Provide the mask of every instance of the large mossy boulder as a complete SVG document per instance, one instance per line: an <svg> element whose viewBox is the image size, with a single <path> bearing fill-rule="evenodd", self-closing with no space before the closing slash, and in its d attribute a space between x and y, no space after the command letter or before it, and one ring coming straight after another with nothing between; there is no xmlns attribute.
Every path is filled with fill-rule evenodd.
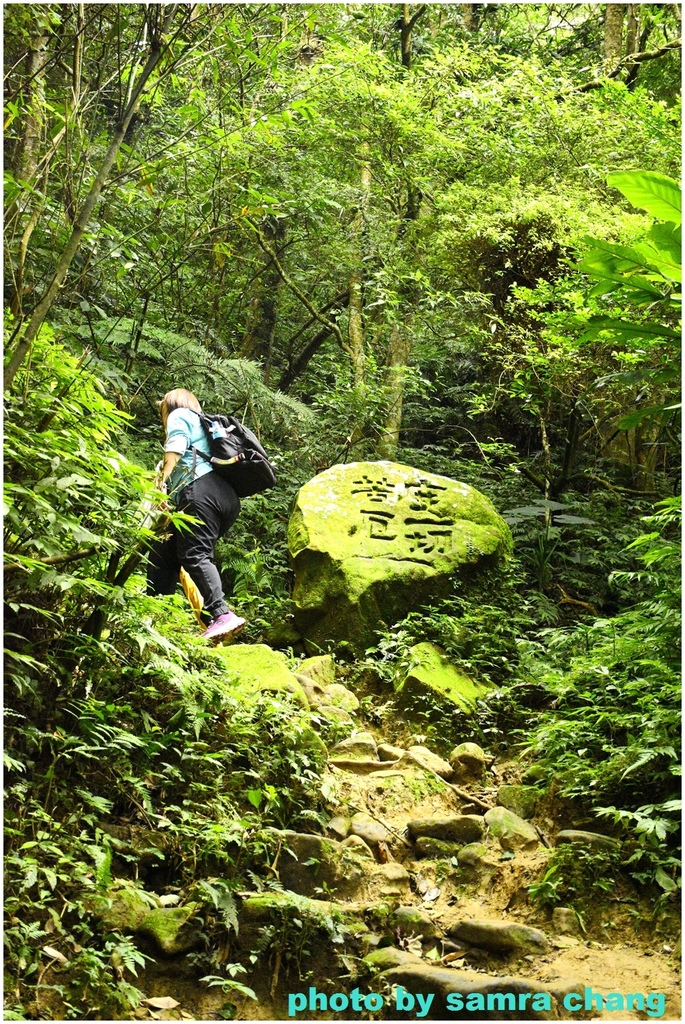
<svg viewBox="0 0 685 1024"><path fill-rule="evenodd" d="M295 569L294 610L296 624L312 651L343 643L360 653L373 642L377 630L398 620L420 604L447 596L454 576L465 578L494 568L511 550L510 530L486 497L466 484L391 462L364 462L335 466L309 481L298 494L288 530L288 542Z"/></svg>
<svg viewBox="0 0 685 1024"><path fill-rule="evenodd" d="M406 675L396 686L399 704L405 710L418 710L429 718L440 720L443 713L456 709L468 713L474 709L477 698L487 694L487 686L473 680L450 663L444 651L430 642L423 642L412 647L410 653L411 661Z"/></svg>

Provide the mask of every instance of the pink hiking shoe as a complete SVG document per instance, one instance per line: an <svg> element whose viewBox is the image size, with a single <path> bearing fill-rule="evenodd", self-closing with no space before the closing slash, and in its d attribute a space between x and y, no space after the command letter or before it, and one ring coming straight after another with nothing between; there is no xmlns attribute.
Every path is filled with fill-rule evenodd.
<svg viewBox="0 0 685 1024"><path fill-rule="evenodd" d="M242 630L245 625L245 619L238 617L234 612L230 611L213 620L207 628L201 635L205 639L212 640L223 641L235 636Z"/></svg>

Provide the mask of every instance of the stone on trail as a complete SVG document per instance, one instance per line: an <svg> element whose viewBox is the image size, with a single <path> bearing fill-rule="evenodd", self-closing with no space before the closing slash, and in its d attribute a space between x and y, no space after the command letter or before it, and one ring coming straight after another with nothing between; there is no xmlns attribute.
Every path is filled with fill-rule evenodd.
<svg viewBox="0 0 685 1024"><path fill-rule="evenodd" d="M488 687L474 681L450 663L444 651L439 647L429 642L421 642L410 649L411 662L406 677L396 686L397 698L400 704L410 710L420 704L422 714L426 714L432 719L439 720L445 711L457 709L467 714L474 709L476 700L488 693Z"/></svg>
<svg viewBox="0 0 685 1024"><path fill-rule="evenodd" d="M382 973L381 978L390 986L400 986L411 994L434 995L430 1008L424 1019L431 1020L557 1020L563 996L569 990L583 992L580 986L558 990L530 979L510 977L487 977L443 967L431 966L425 962L413 964L405 962ZM493 1008L475 1011L466 1009L458 1010L447 1006L447 996L451 993L461 993L463 1008L471 996L481 996L484 1007L490 997ZM416 1006L408 1012L399 1012L393 1009L393 1019L417 1020ZM534 1008L533 996L541 993L548 997L550 1009Z"/></svg>
<svg viewBox="0 0 685 1024"><path fill-rule="evenodd" d="M484 819L476 815L453 815L439 818L414 819L408 823L407 828L412 839L417 839L424 836L445 841L464 844L479 841L484 831Z"/></svg>
<svg viewBox="0 0 685 1024"><path fill-rule="evenodd" d="M324 704L320 704L316 709L316 715L322 717L329 721L334 721L339 723L352 725L354 720L349 712L340 707Z"/></svg>
<svg viewBox="0 0 685 1024"><path fill-rule="evenodd" d="M377 749L378 757L383 761L392 761L399 760L405 752L403 748L398 747L385 743L379 744Z"/></svg>
<svg viewBox="0 0 685 1024"><path fill-rule="evenodd" d="M335 664L333 658L329 655L323 655L306 658L302 661L297 671L325 688L335 683Z"/></svg>
<svg viewBox="0 0 685 1024"><path fill-rule="evenodd" d="M503 850L534 849L540 841L535 829L531 824L512 812L503 807L496 807L487 811L485 815L485 821L491 834L498 839Z"/></svg>
<svg viewBox="0 0 685 1024"><path fill-rule="evenodd" d="M379 971L384 971L395 967L409 965L415 965L420 966L423 962L421 957L404 950L391 946L387 946L375 950L364 957L364 963L369 966Z"/></svg>
<svg viewBox="0 0 685 1024"><path fill-rule="evenodd" d="M351 824L351 831L354 836L358 836L371 847L374 848L378 842L387 842L391 840L392 835L388 829L370 815L363 812L358 812L352 817Z"/></svg>
<svg viewBox="0 0 685 1024"><path fill-rule="evenodd" d="M353 692L343 685L338 683L333 683L326 687L325 692L327 699L326 703L339 707L348 712L353 712L359 709L360 704L359 700Z"/></svg>
<svg viewBox="0 0 685 1024"><path fill-rule="evenodd" d="M329 765L338 769L360 775L368 775L383 769L385 763L378 761L351 757L349 758L329 758Z"/></svg>
<svg viewBox="0 0 685 1024"><path fill-rule="evenodd" d="M355 851L360 856L373 859L373 853L369 845L363 838L356 834L352 834L346 838L341 842L341 847Z"/></svg>
<svg viewBox="0 0 685 1024"><path fill-rule="evenodd" d="M509 954L517 953L524 954L542 954L548 951L550 946L547 936L537 929L519 924L486 920L461 920L447 925L447 935L461 942L496 953Z"/></svg>
<svg viewBox="0 0 685 1024"><path fill-rule="evenodd" d="M287 657L281 652L273 650L265 644L235 644L226 647L220 646L215 649L223 661L229 673L235 676L237 689L249 694L265 691L291 695L304 708L309 709L309 702L302 686L288 666ZM234 688L228 685L225 692L232 692Z"/></svg>
<svg viewBox="0 0 685 1024"><path fill-rule="evenodd" d="M337 758L356 759L363 760L376 759L377 751L376 741L370 733L361 732L352 736L337 743L331 750L332 757Z"/></svg>
<svg viewBox="0 0 685 1024"><path fill-rule="evenodd" d="M125 888L109 890L104 897L97 897L93 904L93 912L107 931L117 930L126 933L133 933L137 932L144 919L159 903L156 898L135 888L125 887Z"/></svg>
<svg viewBox="0 0 685 1024"><path fill-rule="evenodd" d="M338 841L322 836L268 828L262 834L269 837L268 857L271 864L275 864L279 880L285 888L302 895L313 896L320 890L325 888L339 896L353 895L363 883L364 875L361 858L355 850L343 847Z"/></svg>
<svg viewBox="0 0 685 1024"><path fill-rule="evenodd" d="M581 927L577 916L571 908L566 908L556 907L552 913L552 929L555 934L562 935L581 936Z"/></svg>
<svg viewBox="0 0 685 1024"><path fill-rule="evenodd" d="M240 908L240 919L252 922L271 921L275 912L282 912L296 909L298 917L307 917L322 919L341 909L339 905L332 902L305 897L290 891L274 891L251 895L244 899Z"/></svg>
<svg viewBox="0 0 685 1024"><path fill-rule="evenodd" d="M167 956L173 956L190 951L202 945L203 939L199 929L188 929L188 924L200 908L200 903L190 903L185 906L176 908L161 908L150 912L145 918L137 931L153 940L160 952Z"/></svg>
<svg viewBox="0 0 685 1024"><path fill-rule="evenodd" d="M617 850L620 848L620 841L611 837L592 832L579 830L563 830L558 833L556 837L556 845L575 844L598 847L606 849Z"/></svg>
<svg viewBox="0 0 685 1024"><path fill-rule="evenodd" d="M436 926L432 919L415 907L405 906L399 906L390 916L388 923L391 928L398 931L403 936L419 935L424 939L430 939L435 937L437 933Z"/></svg>
<svg viewBox="0 0 685 1024"><path fill-rule="evenodd" d="M462 782L471 781L481 781L484 775L487 756L480 746L472 742L465 742L460 744L451 752L449 760L454 772L454 780Z"/></svg>
<svg viewBox="0 0 685 1024"><path fill-rule="evenodd" d="M335 815L330 821L327 826L327 830L338 840L344 840L350 834L351 824L351 817L346 815Z"/></svg>
<svg viewBox="0 0 685 1024"><path fill-rule="evenodd" d="M539 790L532 786L509 784L499 786L497 793L497 804L513 812L523 819L531 819L534 815L536 806L541 794Z"/></svg>
<svg viewBox="0 0 685 1024"><path fill-rule="evenodd" d="M295 671L294 676L301 686L307 698L310 708L316 708L323 703L326 703L326 694L324 688L309 677Z"/></svg>
<svg viewBox="0 0 685 1024"><path fill-rule="evenodd" d="M298 493L288 529L288 542L295 569L294 618L307 644L321 646L343 642L360 654L376 639L376 631L396 621L421 604L449 595L454 577L470 578L473 574L487 572L511 552L511 531L486 497L468 485L391 462L365 462L333 466L304 485Z"/></svg>
<svg viewBox="0 0 685 1024"><path fill-rule="evenodd" d="M481 843L471 843L461 848L457 855L459 865L468 880L480 882L482 886L487 886L498 869L499 865L494 861L489 859L487 855L488 851L485 845Z"/></svg>
<svg viewBox="0 0 685 1024"><path fill-rule="evenodd" d="M408 747L407 753L419 766L447 780L452 778L453 772L451 765L426 747L419 745Z"/></svg>
<svg viewBox="0 0 685 1024"><path fill-rule="evenodd" d="M403 866L395 861L390 861L375 867L371 880L380 882L382 896L407 897L409 893L409 873Z"/></svg>
<svg viewBox="0 0 685 1024"><path fill-rule="evenodd" d="M482 843L473 842L461 847L458 854L458 861L461 866L473 866L481 862L487 855L487 847Z"/></svg>
<svg viewBox="0 0 685 1024"><path fill-rule="evenodd" d="M421 836L416 840L415 847L415 853L417 857L438 860L448 860L457 855L461 847L458 843L448 842L438 839L426 836Z"/></svg>

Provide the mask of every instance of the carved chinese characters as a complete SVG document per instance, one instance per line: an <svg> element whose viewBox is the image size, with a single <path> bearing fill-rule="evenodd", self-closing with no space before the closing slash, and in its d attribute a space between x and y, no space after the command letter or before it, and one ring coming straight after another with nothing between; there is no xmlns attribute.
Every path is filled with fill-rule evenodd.
<svg viewBox="0 0 685 1024"><path fill-rule="evenodd" d="M427 477L421 475L415 483L410 482L403 485L409 509L415 514L401 518L387 507L397 493L386 474L375 480L367 471L354 481L350 493L365 496L359 509L369 524L369 539L374 540L391 541L399 538L405 541L407 551L415 561L430 561L424 557L435 552L445 553L450 550L453 525L451 518L438 512L440 492L446 492L447 488L435 482L431 485Z"/></svg>

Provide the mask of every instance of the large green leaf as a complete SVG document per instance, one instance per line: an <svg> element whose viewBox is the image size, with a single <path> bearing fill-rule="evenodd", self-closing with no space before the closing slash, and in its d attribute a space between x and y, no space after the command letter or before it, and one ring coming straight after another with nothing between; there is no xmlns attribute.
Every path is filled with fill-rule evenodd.
<svg viewBox="0 0 685 1024"><path fill-rule="evenodd" d="M623 417L617 424L620 430L628 430L632 429L645 421L653 421L657 419L661 419L665 413L671 413L675 412L681 408L681 403L674 404L661 404L636 410Z"/></svg>
<svg viewBox="0 0 685 1024"><path fill-rule="evenodd" d="M639 254L644 256L651 265L657 268L662 275L670 280L682 283L682 250L681 229L670 223L657 223L652 228L642 243L637 243L634 248Z"/></svg>
<svg viewBox="0 0 685 1024"><path fill-rule="evenodd" d="M649 275L658 283L667 281L655 262L659 257L656 251L650 248L640 251L635 247L630 247L586 236L584 241L593 247L578 264L579 269L590 276L598 278L607 285L605 290L609 291L619 286L646 293L655 297L664 298L663 291L644 274ZM607 282L614 282L613 288ZM595 289L596 294L603 293Z"/></svg>
<svg viewBox="0 0 685 1024"><path fill-rule="evenodd" d="M654 321L638 323L602 315L591 316L588 322L588 326L581 336L581 340L590 340L596 338L601 331L609 331L624 341L638 339L653 340L657 338L668 338L678 340L681 333Z"/></svg>
<svg viewBox="0 0 685 1024"><path fill-rule="evenodd" d="M628 171L609 174L607 180L609 185L618 189L635 206L644 210L654 217L680 225L681 221L681 191L678 183L666 175L650 171Z"/></svg>

